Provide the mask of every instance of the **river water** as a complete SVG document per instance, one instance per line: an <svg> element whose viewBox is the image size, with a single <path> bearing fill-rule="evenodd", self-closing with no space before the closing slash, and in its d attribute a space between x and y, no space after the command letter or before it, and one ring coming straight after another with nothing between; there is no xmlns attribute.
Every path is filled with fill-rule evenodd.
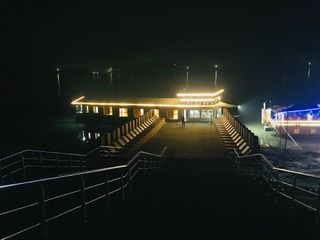
<svg viewBox="0 0 320 240"><path fill-rule="evenodd" d="M75 116L71 114L68 115L52 117L39 117L32 119L23 119L22 121L11 123L7 123L2 126L2 135L0 141L0 157L2 157L26 149L32 149L63 152L78 153L86 153L101 143L100 136L106 133L112 129L112 126L104 124L96 125L89 125L76 121Z"/></svg>

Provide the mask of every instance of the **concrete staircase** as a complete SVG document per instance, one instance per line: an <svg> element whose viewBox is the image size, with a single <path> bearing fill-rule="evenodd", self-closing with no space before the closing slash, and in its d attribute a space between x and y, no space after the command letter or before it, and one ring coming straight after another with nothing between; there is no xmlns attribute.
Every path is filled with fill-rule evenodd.
<svg viewBox="0 0 320 240"><path fill-rule="evenodd" d="M284 201L277 203L265 185L245 177L238 176L232 169L232 162L225 159L203 159L199 160L169 159L166 172L148 177L148 181L138 185L133 194L126 201L114 202L116 206L108 212L104 205L97 205L89 211L89 224L78 225L73 221L61 224L56 230L57 235L52 239L130 239L134 238L143 239L317 239L317 233L314 229L313 219L308 212L295 207Z"/></svg>

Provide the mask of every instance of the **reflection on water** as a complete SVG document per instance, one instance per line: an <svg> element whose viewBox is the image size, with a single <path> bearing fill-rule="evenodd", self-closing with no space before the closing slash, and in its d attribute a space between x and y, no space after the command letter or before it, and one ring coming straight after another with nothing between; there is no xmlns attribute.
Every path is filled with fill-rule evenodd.
<svg viewBox="0 0 320 240"><path fill-rule="evenodd" d="M26 149L39 149L43 150L65 152L82 153L86 153L101 144L101 136L105 135L114 128L109 125L99 124L101 125L88 125L76 121L74 117L67 116L63 117L40 119L33 119L30 121L24 121L20 124L10 124L0 125L2 132L2 136L0 139L0 157L6 156L13 153Z"/></svg>
<svg viewBox="0 0 320 240"><path fill-rule="evenodd" d="M79 132L78 136L78 140L82 142L89 143L93 143L100 142L100 138L101 134L100 132L96 132L92 131L83 130Z"/></svg>

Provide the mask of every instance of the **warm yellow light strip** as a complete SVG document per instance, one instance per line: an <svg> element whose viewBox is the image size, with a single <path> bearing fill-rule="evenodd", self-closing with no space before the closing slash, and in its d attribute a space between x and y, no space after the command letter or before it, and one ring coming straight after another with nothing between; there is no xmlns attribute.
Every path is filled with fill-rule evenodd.
<svg viewBox="0 0 320 240"><path fill-rule="evenodd" d="M83 96L71 102L72 105L81 105L100 106L124 106L122 107L129 106L149 107L155 107L184 108L205 108L216 107L218 104L219 103L207 105L195 104L164 104L144 103L128 103L122 102L124 103L104 102L81 102L80 100L84 99L85 97ZM214 99L220 99L220 97Z"/></svg>
<svg viewBox="0 0 320 240"><path fill-rule="evenodd" d="M141 103L113 103L95 102L74 102L71 104L76 105L85 105L104 106L122 106L124 107L129 106L148 107L161 107L187 108L206 108L215 107L218 105L216 104L205 105L193 104L161 104L145 103L147 104Z"/></svg>
<svg viewBox="0 0 320 240"><path fill-rule="evenodd" d="M85 97L86 96L82 96L77 99L71 102L71 104L75 105L73 104L75 104L80 100L84 99Z"/></svg>
<svg viewBox="0 0 320 240"><path fill-rule="evenodd" d="M218 95L222 93L223 91L224 93L224 89L222 89L214 93L179 93L178 92L177 97L213 97Z"/></svg>
<svg viewBox="0 0 320 240"><path fill-rule="evenodd" d="M180 101L183 102L211 102L217 100L219 100L219 96L218 98L181 98Z"/></svg>

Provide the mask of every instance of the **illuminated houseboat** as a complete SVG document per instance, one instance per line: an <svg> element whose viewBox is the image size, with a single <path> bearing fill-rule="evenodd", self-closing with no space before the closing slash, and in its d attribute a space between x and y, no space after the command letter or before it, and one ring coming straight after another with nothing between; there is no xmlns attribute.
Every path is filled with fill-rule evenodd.
<svg viewBox="0 0 320 240"><path fill-rule="evenodd" d="M320 135L320 107L315 108L303 109L284 111L279 111L275 112L270 108L266 109L265 106L262 110L262 123L275 129L281 134L285 134L287 132L294 135Z"/></svg>
<svg viewBox="0 0 320 240"><path fill-rule="evenodd" d="M87 119L99 118L113 122L125 122L132 119L137 118L152 109L153 109L156 116L167 119L165 121L180 121L183 115L186 121L193 121L208 122L215 118L220 116L222 112L222 108L237 107L234 105L225 103L221 101L221 95L224 90L222 89L215 92L195 92L185 91L177 94L176 98L125 98L103 99L94 99L83 96L71 102L71 104L75 106L77 117L82 120Z"/></svg>

